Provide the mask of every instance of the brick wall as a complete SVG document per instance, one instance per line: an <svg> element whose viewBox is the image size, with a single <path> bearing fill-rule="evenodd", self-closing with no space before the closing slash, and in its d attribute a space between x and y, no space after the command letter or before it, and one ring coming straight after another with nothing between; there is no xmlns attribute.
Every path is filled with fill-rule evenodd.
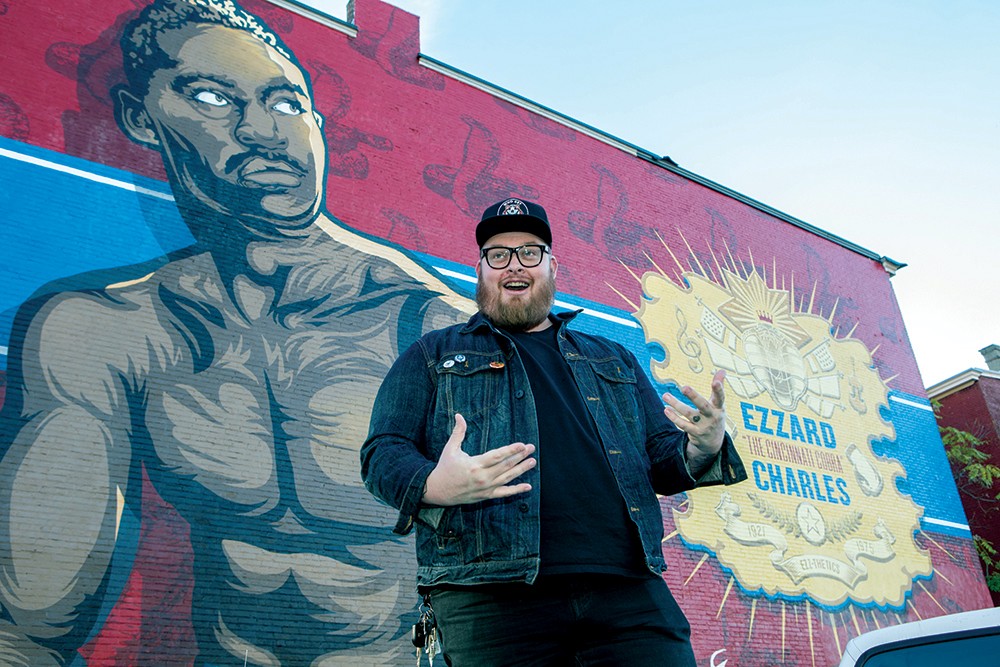
<svg viewBox="0 0 1000 667"><path fill-rule="evenodd" d="M940 422L942 426L951 427L966 431L979 438L983 443L982 451L992 456L988 462L994 465L1000 464L1000 432L997 425L1000 418L1000 379L983 375L970 385L959 390L941 397ZM960 495L973 532L995 545L1000 544L1000 528L994 518L997 506L997 497L1000 492L1000 482L995 482L989 490L970 482L956 466L952 466L962 490ZM1000 604L1000 594L992 592L993 604Z"/></svg>
<svg viewBox="0 0 1000 667"><path fill-rule="evenodd" d="M0 336L6 358L0 470L0 663L65 664L78 655L89 664L308 664L324 655L334 664L407 664L414 605L412 540L393 536L394 513L374 501L359 483L357 455L379 380L394 358L423 331L467 316L477 253L472 231L484 207L508 196L536 200L548 209L560 262L558 307L585 307L577 326L619 340L633 351L663 389L686 383L705 388L714 365L728 368L731 407L747 401L788 427L729 416L743 458L782 466L815 486L778 493L753 479L723 498L706 491L663 499L667 580L691 621L700 665L833 665L849 638L865 630L989 603L891 286L879 259L640 150L442 67L420 64L418 18L378 0L356 0L349 25L254 0L244 4L285 47L239 29L186 24L162 37L170 58L146 55L150 90L125 81L119 40L141 4L117 0L81 6L58 0L40 5L0 2L0 159L5 236L0 283ZM852 507L822 507L824 473L856 500ZM809 544L799 535L816 510L827 532ZM836 444L807 436L807 421L838 436ZM743 518L714 509L741 505Z"/></svg>

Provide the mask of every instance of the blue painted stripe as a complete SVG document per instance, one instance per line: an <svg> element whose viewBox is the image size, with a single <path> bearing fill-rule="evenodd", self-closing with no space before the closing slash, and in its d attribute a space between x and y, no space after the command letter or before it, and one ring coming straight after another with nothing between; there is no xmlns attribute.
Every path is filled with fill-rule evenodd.
<svg viewBox="0 0 1000 667"><path fill-rule="evenodd" d="M0 364L5 363L12 319L17 307L48 282L98 269L126 266L160 257L193 242L173 203L168 184L103 165L0 137L0 175L6 187L0 192L0 207L6 212L7 230L0 248L0 265L5 269L0 294ZM968 526L943 449L933 412L926 398L892 390L887 405L882 407L883 417L895 426L896 440L871 443L876 454L898 460L907 471L907 479L897 481L897 488L925 508L924 528L939 532L968 535ZM647 369L659 351L647 343L641 327L631 312L561 292L557 297L558 308L585 310L577 322L581 330L614 338L630 349ZM472 297L476 274L470 266L415 252L457 292ZM675 389L661 384L662 391Z"/></svg>

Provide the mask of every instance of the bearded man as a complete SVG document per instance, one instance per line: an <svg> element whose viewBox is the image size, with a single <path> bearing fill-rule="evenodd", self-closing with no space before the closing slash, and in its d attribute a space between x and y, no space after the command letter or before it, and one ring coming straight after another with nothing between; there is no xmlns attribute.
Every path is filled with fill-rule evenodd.
<svg viewBox="0 0 1000 667"><path fill-rule="evenodd" d="M687 386L681 390L687 402L664 393L665 407L635 357L617 342L569 329L575 313L551 314L558 268L546 212L536 203L511 198L486 209L475 233L481 251L476 267L478 312L466 323L426 334L403 354L388 373L377 395L368 438L361 449L362 476L369 491L400 512L395 531L403 535L416 525L417 585L434 611L446 662L454 666L663 664L694 667L689 624L663 580L662 519L657 494L674 494L700 485L741 482L747 475L725 429L723 371L715 374L708 399Z"/></svg>

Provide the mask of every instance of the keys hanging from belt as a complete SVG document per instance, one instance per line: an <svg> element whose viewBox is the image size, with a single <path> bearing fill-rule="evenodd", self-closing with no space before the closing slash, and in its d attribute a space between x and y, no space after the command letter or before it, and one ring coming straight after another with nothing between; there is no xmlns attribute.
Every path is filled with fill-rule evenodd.
<svg viewBox="0 0 1000 667"><path fill-rule="evenodd" d="M417 623L413 625L411 632L411 641L416 648L417 667L421 667L422 657L426 653L428 660L428 664L432 667L436 654L440 652L440 647L437 634L436 622L430 601L430 595L425 595L419 609L419 617Z"/></svg>

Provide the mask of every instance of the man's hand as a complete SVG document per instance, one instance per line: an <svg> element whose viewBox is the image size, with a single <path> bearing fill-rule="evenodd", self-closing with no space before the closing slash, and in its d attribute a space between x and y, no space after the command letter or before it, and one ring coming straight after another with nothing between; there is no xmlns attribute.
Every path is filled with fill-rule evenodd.
<svg viewBox="0 0 1000 667"><path fill-rule="evenodd" d="M680 429L688 434L687 459L692 473L696 474L711 464L723 444L725 434L726 418L724 407L725 397L723 383L726 371L720 370L715 373L711 386L711 400L707 400L689 386L683 387L680 392L694 404L692 408L669 393L664 394L663 398L667 405L664 410L665 415Z"/></svg>
<svg viewBox="0 0 1000 667"><path fill-rule="evenodd" d="M513 480L536 465L536 459L529 457L536 451L533 444L515 443L488 451L481 455L470 456L461 449L466 432L466 422L460 414L456 414L454 428L437 464L427 479L422 501L429 505L449 506L505 497L530 491L530 484L524 483L506 486Z"/></svg>

